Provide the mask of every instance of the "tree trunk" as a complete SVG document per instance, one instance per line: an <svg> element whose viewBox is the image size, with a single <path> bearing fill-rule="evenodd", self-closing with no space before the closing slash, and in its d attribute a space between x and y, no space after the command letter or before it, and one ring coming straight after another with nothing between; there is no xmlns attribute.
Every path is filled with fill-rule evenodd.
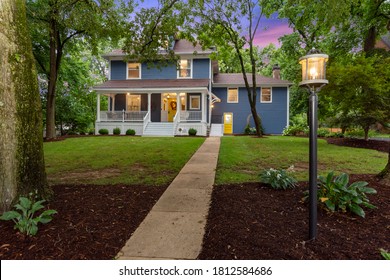
<svg viewBox="0 0 390 280"><path fill-rule="evenodd" d="M365 141L368 141L369 133L369 126L366 126L363 128L364 132L364 137Z"/></svg>
<svg viewBox="0 0 390 280"><path fill-rule="evenodd" d="M387 180L389 183L390 181L390 142L388 142L388 148L389 146L388 155L388 161L386 166L385 167L377 176L382 179Z"/></svg>
<svg viewBox="0 0 390 280"><path fill-rule="evenodd" d="M0 5L0 83L0 201L0 212L8 210L19 195L25 196L32 192L37 192L39 196L44 197L50 193L47 186L43 153L41 108L36 69L32 51L32 47L27 28L25 0L1 0Z"/></svg>
<svg viewBox="0 0 390 280"><path fill-rule="evenodd" d="M377 34L376 27L375 28L374 26L369 29L366 37L365 37L363 49L365 53L367 53L375 48L376 38Z"/></svg>

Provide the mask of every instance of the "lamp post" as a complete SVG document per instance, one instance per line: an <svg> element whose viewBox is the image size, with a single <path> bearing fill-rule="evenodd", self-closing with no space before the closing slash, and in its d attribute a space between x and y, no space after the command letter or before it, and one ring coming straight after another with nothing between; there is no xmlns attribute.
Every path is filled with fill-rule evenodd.
<svg viewBox="0 0 390 280"><path fill-rule="evenodd" d="M328 55L320 53L319 51L313 48L307 55L300 58L299 62L302 67L302 82L299 83L300 86L306 86L308 89L310 94L309 101L309 140L310 144L309 153L309 240L315 239L317 235L317 133L318 123L317 116L318 98L317 94L324 85L328 84L328 80L326 80L326 63L328 59Z"/></svg>

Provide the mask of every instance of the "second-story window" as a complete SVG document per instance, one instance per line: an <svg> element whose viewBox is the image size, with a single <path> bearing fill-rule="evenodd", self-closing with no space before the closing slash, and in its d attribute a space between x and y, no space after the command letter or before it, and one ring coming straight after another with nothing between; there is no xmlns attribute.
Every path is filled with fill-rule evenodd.
<svg viewBox="0 0 390 280"><path fill-rule="evenodd" d="M137 79L141 78L141 64L139 63L129 62L127 65L127 79Z"/></svg>
<svg viewBox="0 0 390 280"><path fill-rule="evenodd" d="M236 88L229 88L228 91L228 95L227 102L230 103L238 103L238 89Z"/></svg>
<svg viewBox="0 0 390 280"><path fill-rule="evenodd" d="M178 78L191 78L192 76L191 69L192 71L192 61L189 59L180 59L178 65Z"/></svg>

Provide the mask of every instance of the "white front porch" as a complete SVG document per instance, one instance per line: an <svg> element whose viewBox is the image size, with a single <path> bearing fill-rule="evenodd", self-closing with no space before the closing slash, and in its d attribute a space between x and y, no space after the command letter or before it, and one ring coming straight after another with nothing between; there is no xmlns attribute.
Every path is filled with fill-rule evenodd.
<svg viewBox="0 0 390 280"><path fill-rule="evenodd" d="M97 119L95 125L95 133L98 134L98 131L103 128L107 129L111 135L114 128L121 128L121 134L125 134L127 129L132 129L136 131L136 135L163 136L188 135L188 131L191 127L197 130L197 135L206 136L208 127L210 122L210 111L211 94L207 89L203 88L184 92L182 90L174 92L172 90L158 93L153 92L121 93L98 92L97 105ZM100 106L102 94L108 97L108 106L107 110L101 111ZM120 107L121 111L116 107Z"/></svg>

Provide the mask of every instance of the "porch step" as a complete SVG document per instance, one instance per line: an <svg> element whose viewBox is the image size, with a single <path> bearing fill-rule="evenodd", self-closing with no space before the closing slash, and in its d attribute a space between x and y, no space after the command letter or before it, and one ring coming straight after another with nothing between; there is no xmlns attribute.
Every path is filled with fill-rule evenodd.
<svg viewBox="0 0 390 280"><path fill-rule="evenodd" d="M159 123L155 123L151 122L146 126L143 136L174 136L173 129L173 123L167 123L169 122L163 123L165 122Z"/></svg>
<svg viewBox="0 0 390 280"><path fill-rule="evenodd" d="M223 136L223 124L211 124L211 127L209 136Z"/></svg>

